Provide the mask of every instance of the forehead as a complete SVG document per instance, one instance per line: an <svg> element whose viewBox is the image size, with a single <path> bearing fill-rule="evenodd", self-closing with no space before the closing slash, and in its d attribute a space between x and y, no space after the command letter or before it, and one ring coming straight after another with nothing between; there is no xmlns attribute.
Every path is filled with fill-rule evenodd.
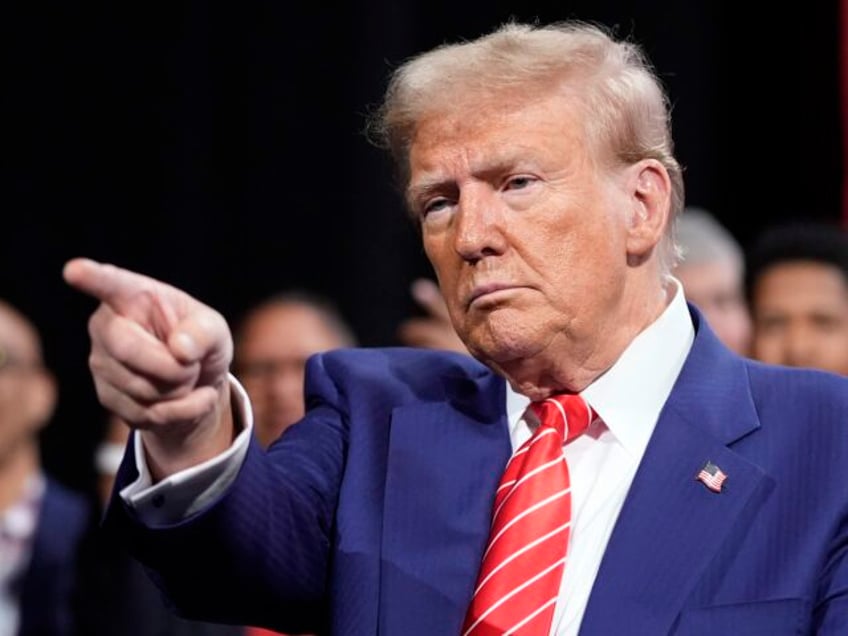
<svg viewBox="0 0 848 636"><path fill-rule="evenodd" d="M832 265L811 261L794 261L771 265L758 278L755 289L755 304L762 306L781 303L798 308L814 304L819 305L841 306L848 312L848 282L840 269Z"/></svg>
<svg viewBox="0 0 848 636"><path fill-rule="evenodd" d="M259 309L249 317L242 330L241 337L237 343L237 355L242 358L261 355L272 356L289 356L297 357L336 347L341 346L341 339L328 325L318 310L306 304L292 302L275 304Z"/></svg>
<svg viewBox="0 0 848 636"><path fill-rule="evenodd" d="M527 155L541 155L561 153L563 148L584 146L585 129L581 122L577 101L563 92L538 94L532 97L491 96L488 100L468 100L422 117L415 129L409 152L410 174L410 188L433 178L437 179L459 166L474 168L478 165L511 161Z"/></svg>
<svg viewBox="0 0 848 636"><path fill-rule="evenodd" d="M719 259L709 262L687 264L685 261L674 269L674 274L683 284L687 292L694 288L704 289L711 288L724 288L728 286L741 285L741 273L735 262L728 259Z"/></svg>
<svg viewBox="0 0 848 636"><path fill-rule="evenodd" d="M18 314L0 303L0 347L6 354L11 355L26 361L37 361L40 357L38 340L33 328Z"/></svg>

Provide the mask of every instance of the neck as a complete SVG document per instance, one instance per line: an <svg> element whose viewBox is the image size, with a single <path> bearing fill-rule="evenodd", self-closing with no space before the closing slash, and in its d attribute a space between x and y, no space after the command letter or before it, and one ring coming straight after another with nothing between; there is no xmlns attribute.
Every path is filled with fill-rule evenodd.
<svg viewBox="0 0 848 636"><path fill-rule="evenodd" d="M32 440L28 440L16 448L0 461L0 510L5 510L18 501L23 494L29 479L38 474L40 462L39 454L36 442Z"/></svg>

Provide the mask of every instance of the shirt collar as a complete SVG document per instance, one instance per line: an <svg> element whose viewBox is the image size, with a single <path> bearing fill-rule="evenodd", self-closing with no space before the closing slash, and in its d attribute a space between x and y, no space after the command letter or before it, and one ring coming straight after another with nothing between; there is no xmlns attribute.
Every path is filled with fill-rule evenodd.
<svg viewBox="0 0 848 636"><path fill-rule="evenodd" d="M598 414L608 429L628 452L638 457L643 454L663 406L680 372L694 340L694 330L681 284L671 277L673 298L660 316L631 342L611 368L580 393ZM507 412L511 432L518 425L529 403L529 398L516 392L507 384Z"/></svg>
<svg viewBox="0 0 848 636"><path fill-rule="evenodd" d="M29 478L19 499L8 508L0 514L0 534L10 540L17 541L24 541L29 539L35 530L40 507L46 488L46 481L42 473L37 473Z"/></svg>

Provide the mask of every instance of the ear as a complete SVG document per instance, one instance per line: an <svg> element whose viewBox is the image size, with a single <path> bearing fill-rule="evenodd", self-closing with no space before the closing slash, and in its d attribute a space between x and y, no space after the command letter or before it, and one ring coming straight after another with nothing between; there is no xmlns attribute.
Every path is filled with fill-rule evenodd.
<svg viewBox="0 0 848 636"><path fill-rule="evenodd" d="M48 370L42 368L33 370L28 382L26 400L26 407L28 411L28 421L31 422L34 430L42 429L52 417L57 401L57 387L55 379Z"/></svg>
<svg viewBox="0 0 848 636"><path fill-rule="evenodd" d="M628 256L639 262L648 256L664 236L669 219L671 204L671 181L665 168L660 162L653 159L644 159L629 168L628 190L631 204L631 210L626 245Z"/></svg>

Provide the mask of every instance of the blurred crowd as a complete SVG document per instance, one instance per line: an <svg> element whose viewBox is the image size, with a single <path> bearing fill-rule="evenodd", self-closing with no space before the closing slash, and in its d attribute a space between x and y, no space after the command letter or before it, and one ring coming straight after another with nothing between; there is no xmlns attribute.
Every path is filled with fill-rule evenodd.
<svg viewBox="0 0 848 636"><path fill-rule="evenodd" d="M38 328L16 308L0 300L0 636L29 635L82 636L152 634L161 636L254 635L273 633L248 626L215 625L182 620L166 606L155 584L121 547L111 544L98 530L99 513L111 495L113 479L123 456L129 430L123 423L104 414L104 437L92 459L100 477L97 493L76 493L49 477L39 457L39 431L49 424L57 399L57 379L45 365ZM768 363L811 368L848 376L848 234L836 225L801 223L769 228L744 250L730 231L706 210L688 208L677 221L677 234L682 260L672 274L682 285L686 297L724 344L737 353ZM302 290L288 290L250 307L235 321L233 371L251 398L258 442L267 448L304 414L303 379L306 361L313 353L356 345L356 336L330 300ZM407 346L465 350L453 329L436 283L417 279L410 290L421 311L398 326L397 341Z"/></svg>

